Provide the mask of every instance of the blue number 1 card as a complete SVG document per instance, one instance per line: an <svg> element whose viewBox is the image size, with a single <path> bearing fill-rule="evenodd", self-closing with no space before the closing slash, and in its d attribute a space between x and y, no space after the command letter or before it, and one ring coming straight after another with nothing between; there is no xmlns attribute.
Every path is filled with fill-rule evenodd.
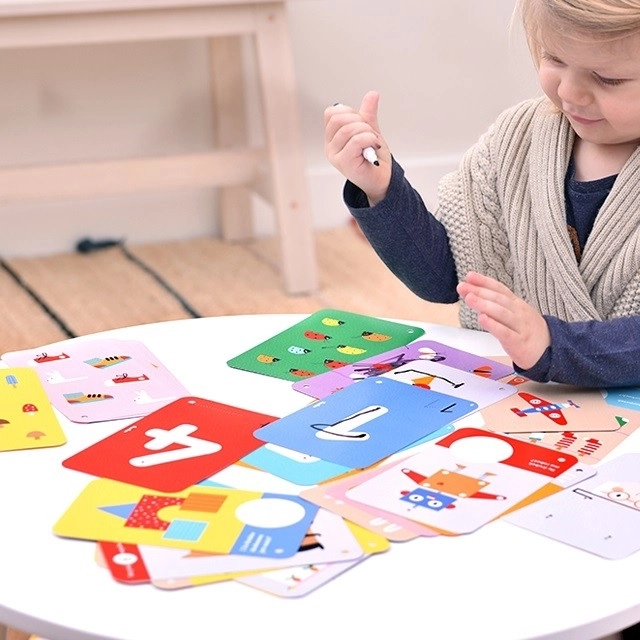
<svg viewBox="0 0 640 640"><path fill-rule="evenodd" d="M353 469L367 467L377 462L478 408L477 404L468 400L413 386L395 380L382 378L370 378L336 392L313 404L277 420L253 432L256 438Z"/></svg>

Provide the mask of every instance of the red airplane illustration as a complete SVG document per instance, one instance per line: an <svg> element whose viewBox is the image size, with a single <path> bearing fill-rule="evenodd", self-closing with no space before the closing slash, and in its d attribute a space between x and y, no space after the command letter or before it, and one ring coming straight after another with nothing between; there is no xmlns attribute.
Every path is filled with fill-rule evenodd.
<svg viewBox="0 0 640 640"><path fill-rule="evenodd" d="M558 425L566 425L567 421L562 411L563 408L580 406L570 400L565 403L553 403L526 392L520 392L516 394L529 404L530 408L525 409L513 408L510 410L520 417L525 417L529 414L539 413L546 416Z"/></svg>

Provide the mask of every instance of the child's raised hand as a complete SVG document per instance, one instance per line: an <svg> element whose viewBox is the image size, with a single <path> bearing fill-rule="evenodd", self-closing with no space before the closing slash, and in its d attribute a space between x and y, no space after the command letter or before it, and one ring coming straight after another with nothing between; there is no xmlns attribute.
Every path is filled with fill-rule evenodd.
<svg viewBox="0 0 640 640"><path fill-rule="evenodd" d="M374 205L385 197L391 178L391 155L385 142L379 133L377 118L379 95L376 91L369 91L364 97L358 111L340 103L327 108L324 113L325 135L325 153L327 158L343 175L366 193L370 204ZM363 150L368 147L373 147L378 157L379 165L375 166L364 158Z"/></svg>
<svg viewBox="0 0 640 640"><path fill-rule="evenodd" d="M478 313L478 322L481 327L493 335L500 343L513 362L525 371L535 365L551 342L548 326L542 315L524 300L516 295L506 286L493 278L471 271L463 282L459 283L457 287L458 294L462 297L467 305Z"/></svg>

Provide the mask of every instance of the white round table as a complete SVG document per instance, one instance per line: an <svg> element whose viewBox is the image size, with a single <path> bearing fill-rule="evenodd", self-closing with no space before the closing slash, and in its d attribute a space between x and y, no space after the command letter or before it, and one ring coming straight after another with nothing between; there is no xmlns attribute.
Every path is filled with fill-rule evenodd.
<svg viewBox="0 0 640 640"><path fill-rule="evenodd" d="M419 538L406 543L393 543L389 551L374 556L303 598L280 598L232 581L169 591L149 585L126 585L113 580L108 571L96 565L94 542L60 538L52 533L52 526L92 478L61 466L62 460L128 424L129 420L77 425L60 417L68 442L60 447L0 452L0 622L55 640L168 640L206 638L251 638L267 640L349 638L419 638L438 640L511 640L540 639L589 640L605 636L640 620L640 594L633 579L640 574L640 552L622 560L607 560L498 520L469 535ZM84 340L99 336L143 341L194 395L280 417L308 405L309 398L293 390L290 382L230 368L226 361L305 318L302 314L219 317L158 323L115 330L75 339ZM451 327L413 322L427 329L424 337L482 355L498 355L504 352L490 335ZM640 437L633 433L609 457L640 450Z"/></svg>

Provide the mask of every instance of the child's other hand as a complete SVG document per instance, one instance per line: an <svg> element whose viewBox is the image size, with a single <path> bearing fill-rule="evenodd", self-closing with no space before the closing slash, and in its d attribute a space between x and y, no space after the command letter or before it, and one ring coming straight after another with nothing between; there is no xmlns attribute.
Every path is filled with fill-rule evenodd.
<svg viewBox="0 0 640 640"><path fill-rule="evenodd" d="M327 108L324 113L325 135L325 154L328 160L349 180L365 192L372 206L385 197L391 178L391 155L387 146L380 134L377 119L379 95L376 91L369 91L364 97L358 110L339 104ZM378 155L379 166L373 165L363 157L362 152L366 147L373 147Z"/></svg>
<svg viewBox="0 0 640 640"><path fill-rule="evenodd" d="M525 370L535 365L551 342L551 338L546 321L540 313L521 298L517 296L505 285L494 279L471 271L464 281L458 285L457 290L468 306L477 312L479 325L495 337L515 364Z"/></svg>

